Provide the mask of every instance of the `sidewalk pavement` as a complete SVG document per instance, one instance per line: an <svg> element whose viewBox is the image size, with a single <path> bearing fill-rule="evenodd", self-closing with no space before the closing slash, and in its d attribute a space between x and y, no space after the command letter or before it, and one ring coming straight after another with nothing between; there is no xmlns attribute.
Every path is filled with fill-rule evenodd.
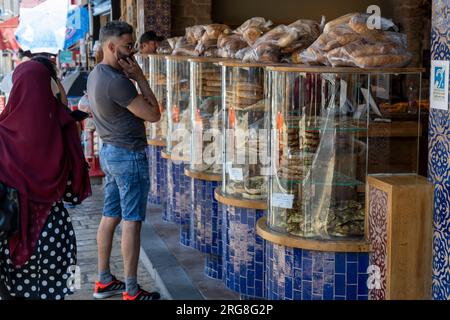
<svg viewBox="0 0 450 320"><path fill-rule="evenodd" d="M97 276L97 254L96 235L98 226L101 218L103 202L103 192L101 184L92 184L93 195L82 204L72 209L68 209L70 214L75 231L77 240L78 264L81 274L81 289L75 291L73 295L67 297L67 300L93 300L92 294ZM120 239L121 231L119 227L114 237L113 246L110 263L111 267L111 271L118 279L123 280L123 263L121 254ZM138 270L138 282L143 289L154 291L160 291L155 282L144 266L141 259ZM110 298L110 300L122 300L121 295ZM162 299L166 298L162 293Z"/></svg>

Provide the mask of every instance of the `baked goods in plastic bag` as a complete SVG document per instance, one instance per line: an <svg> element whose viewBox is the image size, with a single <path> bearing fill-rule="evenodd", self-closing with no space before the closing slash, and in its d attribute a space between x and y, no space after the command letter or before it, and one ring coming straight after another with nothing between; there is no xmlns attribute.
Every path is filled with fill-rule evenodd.
<svg viewBox="0 0 450 320"><path fill-rule="evenodd" d="M173 50L173 47L170 45L168 40L164 40L157 49L156 52L159 54L171 54Z"/></svg>
<svg viewBox="0 0 450 320"><path fill-rule="evenodd" d="M196 45L200 40L205 32L205 26L203 25L195 25L197 26L188 27L186 28L186 32L185 36L187 41L191 44Z"/></svg>
<svg viewBox="0 0 450 320"><path fill-rule="evenodd" d="M265 42L260 44L256 44L249 50L245 54L243 58L243 62L252 62L271 63L275 63L279 62L280 58L280 47L272 43L268 42Z"/></svg>
<svg viewBox="0 0 450 320"><path fill-rule="evenodd" d="M268 32L273 25L273 22L270 20L266 20L265 18L259 17L253 17L244 22L240 27L235 30L235 33L242 34L248 29L254 27L258 28L259 29L264 32Z"/></svg>
<svg viewBox="0 0 450 320"><path fill-rule="evenodd" d="M244 31L242 35L244 40L248 43L248 45L252 46L264 33L260 28L256 27L250 27Z"/></svg>
<svg viewBox="0 0 450 320"><path fill-rule="evenodd" d="M195 50L195 45L189 43L186 37L182 37L177 40L175 47L172 53L172 55L177 55L192 56L196 57L199 56L199 52Z"/></svg>
<svg viewBox="0 0 450 320"><path fill-rule="evenodd" d="M231 34L232 31L230 27L226 25L222 24L211 24L205 26L205 34L202 36L206 36L205 35L210 39L218 39L220 35L225 34Z"/></svg>
<svg viewBox="0 0 450 320"><path fill-rule="evenodd" d="M372 23L371 19L371 15L367 14L359 13L361 14L356 14L349 20L348 24L356 33L364 34L372 32L393 30L397 32L399 31L398 27L390 20L386 19L387 18L380 17L380 25L371 27ZM379 29L376 28L379 27Z"/></svg>
<svg viewBox="0 0 450 320"><path fill-rule="evenodd" d="M217 44L219 51L219 56L225 58L235 58L237 52L242 49L248 47L248 45L241 35L236 34L233 34L229 35L221 35L218 40Z"/></svg>

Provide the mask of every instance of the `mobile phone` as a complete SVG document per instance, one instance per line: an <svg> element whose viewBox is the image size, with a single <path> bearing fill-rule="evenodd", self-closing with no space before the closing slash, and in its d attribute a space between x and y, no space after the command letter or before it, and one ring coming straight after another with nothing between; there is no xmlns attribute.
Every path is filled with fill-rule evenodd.
<svg viewBox="0 0 450 320"><path fill-rule="evenodd" d="M89 114L80 110L75 110L70 113L70 114L73 119L78 122L80 122L88 118L89 118Z"/></svg>

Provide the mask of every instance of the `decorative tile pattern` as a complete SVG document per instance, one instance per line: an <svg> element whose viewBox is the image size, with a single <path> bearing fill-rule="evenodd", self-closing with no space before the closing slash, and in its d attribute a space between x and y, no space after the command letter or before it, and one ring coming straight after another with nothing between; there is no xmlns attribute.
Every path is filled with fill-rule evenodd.
<svg viewBox="0 0 450 320"><path fill-rule="evenodd" d="M166 210L163 211L163 217L164 221L180 224L185 223L186 217L190 217L190 178L184 175L184 163L177 164L170 160L167 160L167 170L166 174L167 180L167 205Z"/></svg>
<svg viewBox="0 0 450 320"><path fill-rule="evenodd" d="M161 157L161 152L164 148L157 146L148 146L149 171L150 177L150 190L148 198L148 204L155 206L161 206L164 208L166 205L166 194L167 190L166 181L166 170L167 164L165 159Z"/></svg>
<svg viewBox="0 0 450 320"><path fill-rule="evenodd" d="M145 31L151 30L155 31L159 36L170 37L171 29L171 0L144 0L145 26Z"/></svg>
<svg viewBox="0 0 450 320"><path fill-rule="evenodd" d="M367 269L369 261L368 253L338 253L313 251L290 248L266 242L266 287L268 300L368 300L367 278L368 280Z"/></svg>
<svg viewBox="0 0 450 320"><path fill-rule="evenodd" d="M381 289L374 289L369 291L370 299L373 300L383 300L386 298L387 278L386 279L387 269L387 220L388 198L387 193L375 188L371 186L369 192L369 240L372 245L373 251L370 255L370 265L380 267L381 277Z"/></svg>
<svg viewBox="0 0 450 320"><path fill-rule="evenodd" d="M214 190L218 187L219 183L215 182L196 179L191 179L191 185L192 213L191 217L192 247L208 255L206 262L205 271L207 275L218 280L222 278L222 244L222 210L214 196Z"/></svg>
<svg viewBox="0 0 450 320"><path fill-rule="evenodd" d="M228 206L222 205L224 213L224 265L224 281L226 286L230 289L244 295L246 299L257 298L265 298L264 283L264 254L263 239L256 235L256 222L265 215L265 211Z"/></svg>
<svg viewBox="0 0 450 320"><path fill-rule="evenodd" d="M450 300L450 294L450 183L450 115L448 111L444 111L432 109L430 115L429 142L429 178L433 183L435 188L434 195L434 223L433 252L433 299L438 300ZM432 60L450 60L450 0L434 0L433 6L432 47Z"/></svg>

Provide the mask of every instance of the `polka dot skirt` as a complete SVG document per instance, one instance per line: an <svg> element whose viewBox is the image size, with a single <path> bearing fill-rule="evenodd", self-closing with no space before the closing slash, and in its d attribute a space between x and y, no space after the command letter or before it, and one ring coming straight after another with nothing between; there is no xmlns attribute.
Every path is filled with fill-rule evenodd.
<svg viewBox="0 0 450 320"><path fill-rule="evenodd" d="M33 254L27 263L20 268L15 268L10 259L8 241L0 241L0 281L5 284L12 296L30 299L40 299L59 300L72 293L73 279L71 271L75 270L76 262L76 253L77 251L75 234L70 217L62 201L54 203L45 226L41 234L36 248ZM63 200L74 203L77 202L66 194Z"/></svg>

